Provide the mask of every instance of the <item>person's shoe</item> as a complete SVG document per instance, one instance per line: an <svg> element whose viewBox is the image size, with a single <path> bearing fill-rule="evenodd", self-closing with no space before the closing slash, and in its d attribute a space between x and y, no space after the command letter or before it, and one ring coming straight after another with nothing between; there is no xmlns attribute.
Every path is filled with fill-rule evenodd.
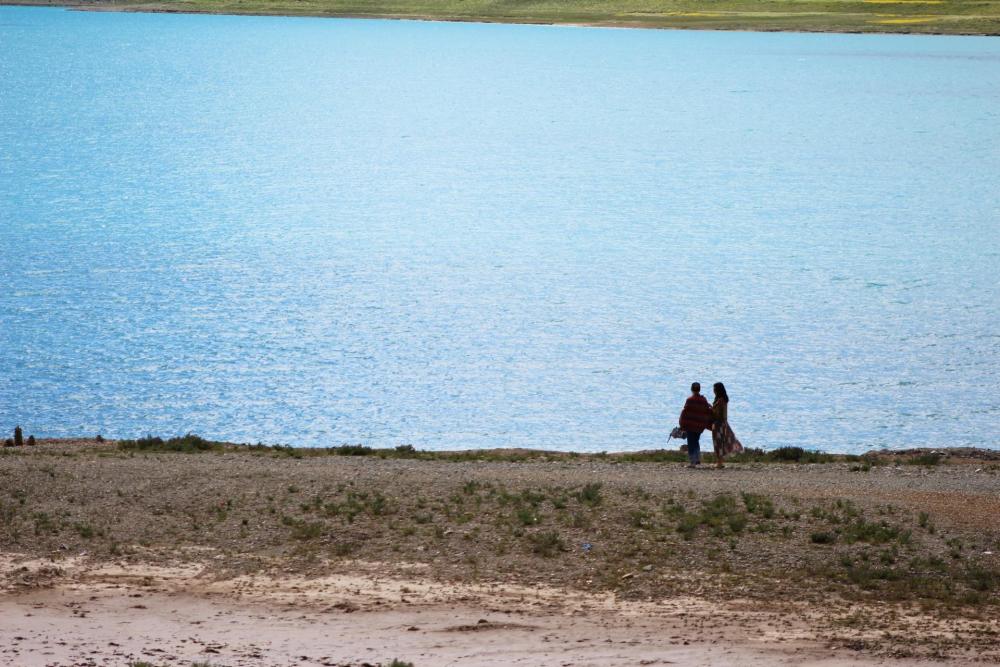
<svg viewBox="0 0 1000 667"><path fill-rule="evenodd" d="M688 464L686 467L690 469L695 469L699 466L696 464Z"/></svg>
<svg viewBox="0 0 1000 667"><path fill-rule="evenodd" d="M715 465L715 467L718 469L724 469L725 467L725 465L721 463Z"/></svg>

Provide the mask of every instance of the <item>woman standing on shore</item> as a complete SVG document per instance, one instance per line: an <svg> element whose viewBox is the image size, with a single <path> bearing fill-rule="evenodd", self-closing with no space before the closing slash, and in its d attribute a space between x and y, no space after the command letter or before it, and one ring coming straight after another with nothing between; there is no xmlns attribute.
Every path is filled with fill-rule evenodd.
<svg viewBox="0 0 1000 667"><path fill-rule="evenodd" d="M723 383L718 382L713 385L714 399L712 406L712 434L713 444L716 461L716 468L724 468L724 457L731 453L742 451L743 447L735 435L728 422L728 406L729 398Z"/></svg>

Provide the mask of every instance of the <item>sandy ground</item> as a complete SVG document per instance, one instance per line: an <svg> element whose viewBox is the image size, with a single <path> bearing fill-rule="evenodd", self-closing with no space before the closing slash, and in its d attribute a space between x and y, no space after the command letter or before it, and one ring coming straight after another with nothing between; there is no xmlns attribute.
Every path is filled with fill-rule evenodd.
<svg viewBox="0 0 1000 667"><path fill-rule="evenodd" d="M155 665L387 665L395 658L417 665L853 665L1000 664L1000 464L970 457L931 467L888 463L861 470L855 464L733 464L723 471L687 469L679 463L625 463L596 459L434 461L341 456L297 457L282 452L136 453L107 442L79 441L0 450L0 666ZM848 539L851 525L862 520L890 531ZM714 526L706 513L719 498L732 500ZM600 499L586 503L581 490L598 483ZM831 545L811 540L816 531L838 535ZM699 524L683 536L685 517ZM750 509L750 497L767 507Z"/></svg>
<svg viewBox="0 0 1000 667"><path fill-rule="evenodd" d="M676 664L744 667L772 665L827 666L878 664L925 665L933 662L869 658L850 648L816 638L806 609L797 614L756 611L738 603L721 604L690 597L643 603L553 588L500 585L458 585L429 582L419 576L420 567L400 576L356 575L306 579L245 576L221 581L203 578L200 567L108 566L93 568L62 562L67 577L57 586L6 594L0 598L0 660L3 664L31 666L122 664L144 660L156 665L186 665L196 661L217 665L377 665L399 658L420 665L548 665L599 666ZM45 568L45 562L7 560L5 567Z"/></svg>

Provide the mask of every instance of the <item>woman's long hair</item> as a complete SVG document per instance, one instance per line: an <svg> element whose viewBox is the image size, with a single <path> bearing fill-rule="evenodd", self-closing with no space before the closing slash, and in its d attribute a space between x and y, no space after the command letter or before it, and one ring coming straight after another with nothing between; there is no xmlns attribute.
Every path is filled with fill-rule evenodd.
<svg viewBox="0 0 1000 667"><path fill-rule="evenodd" d="M713 385L713 389L714 395L717 400L721 399L727 403L729 402L729 398L724 385L722 382L718 382Z"/></svg>

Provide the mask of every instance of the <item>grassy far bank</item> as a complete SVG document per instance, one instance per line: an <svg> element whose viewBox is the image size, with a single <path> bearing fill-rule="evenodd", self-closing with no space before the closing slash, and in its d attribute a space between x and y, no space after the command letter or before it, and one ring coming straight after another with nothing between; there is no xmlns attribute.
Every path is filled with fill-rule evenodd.
<svg viewBox="0 0 1000 667"><path fill-rule="evenodd" d="M430 19L435 20L594 25L655 28L775 31L910 33L1000 35L1000 0L602 0L198 0L162 0L150 2L137 0L71 0L51 2L47 0L5 0L10 4L62 5L140 11L150 11Z"/></svg>

